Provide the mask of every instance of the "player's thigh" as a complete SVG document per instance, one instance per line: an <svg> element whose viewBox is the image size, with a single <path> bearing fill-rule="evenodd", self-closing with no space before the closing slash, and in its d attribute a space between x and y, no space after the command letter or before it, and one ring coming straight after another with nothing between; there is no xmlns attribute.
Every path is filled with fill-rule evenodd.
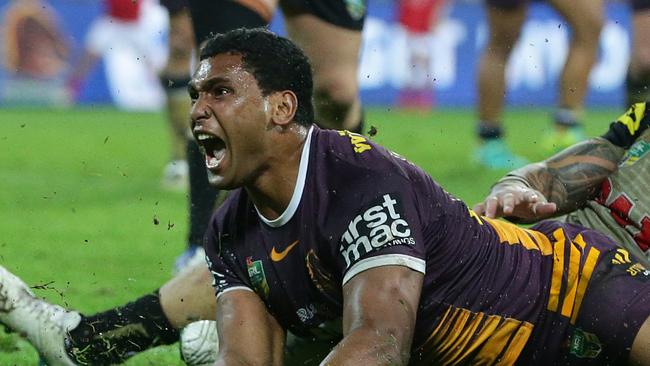
<svg viewBox="0 0 650 366"><path fill-rule="evenodd" d="M603 26L604 20L604 0L573 0L569 1L563 0L549 0L549 2L566 20L572 28L575 33L587 35L597 36Z"/></svg>
<svg viewBox="0 0 650 366"><path fill-rule="evenodd" d="M194 38L191 20L188 10L185 9L170 15L170 30L168 39L169 47L169 57L167 70L175 74L183 74L189 72L189 67L192 57L192 52L194 48Z"/></svg>
<svg viewBox="0 0 650 366"><path fill-rule="evenodd" d="M491 50L508 54L516 42L521 31L522 26L526 18L527 8L526 2L509 1L507 5L503 2L495 1L487 1L487 17L489 29L488 48Z"/></svg>
<svg viewBox="0 0 650 366"><path fill-rule="evenodd" d="M356 98L358 90L357 76L361 42L361 32L365 15L365 1L357 1L358 8L346 8L344 0L331 0L319 2L307 2L303 0L282 0L281 5L285 16L287 32L290 38L302 48L311 61L314 72L315 89L323 91L336 91L337 97L344 100Z"/></svg>

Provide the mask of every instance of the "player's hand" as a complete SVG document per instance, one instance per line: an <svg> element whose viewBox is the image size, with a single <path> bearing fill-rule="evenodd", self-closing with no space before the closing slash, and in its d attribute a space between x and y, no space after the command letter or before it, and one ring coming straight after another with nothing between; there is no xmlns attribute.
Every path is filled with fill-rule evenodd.
<svg viewBox="0 0 650 366"><path fill-rule="evenodd" d="M542 193L536 190L519 185L507 184L499 184L493 187L492 191L484 201L474 206L473 210L478 214L490 218L505 217L518 219L521 221L529 222L536 221L550 217L556 212L557 208L556 203L549 203Z"/></svg>

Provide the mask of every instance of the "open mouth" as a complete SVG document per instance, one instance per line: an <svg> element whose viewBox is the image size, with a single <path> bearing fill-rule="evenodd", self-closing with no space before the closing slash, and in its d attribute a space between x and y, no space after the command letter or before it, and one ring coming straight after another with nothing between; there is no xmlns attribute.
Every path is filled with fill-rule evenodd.
<svg viewBox="0 0 650 366"><path fill-rule="evenodd" d="M216 136L204 133L198 133L196 137L200 147L205 156L206 165L208 169L214 169L218 167L224 158L226 153L226 145L223 140Z"/></svg>

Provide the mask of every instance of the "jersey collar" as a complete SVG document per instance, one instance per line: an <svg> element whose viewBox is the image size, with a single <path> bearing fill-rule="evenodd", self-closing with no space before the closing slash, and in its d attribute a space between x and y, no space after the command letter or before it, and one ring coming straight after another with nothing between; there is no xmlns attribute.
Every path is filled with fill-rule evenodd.
<svg viewBox="0 0 650 366"><path fill-rule="evenodd" d="M305 184L309 159L309 155L311 142L311 138L315 127L311 126L308 132L306 140L302 150L298 174L297 179L292 197L286 209L280 216L273 220L269 220L262 215L255 205L255 209L260 219L269 226L274 227L279 227L289 222L295 213L299 205L301 199Z"/></svg>

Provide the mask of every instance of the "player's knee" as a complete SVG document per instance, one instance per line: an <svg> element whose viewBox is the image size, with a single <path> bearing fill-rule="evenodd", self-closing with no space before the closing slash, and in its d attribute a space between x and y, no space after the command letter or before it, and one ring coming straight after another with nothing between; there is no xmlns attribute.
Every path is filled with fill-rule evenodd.
<svg viewBox="0 0 650 366"><path fill-rule="evenodd" d="M325 101L341 104L351 104L355 102L358 97L359 92L356 72L356 68L349 70L337 70L330 72L322 72L317 78L314 87L314 96L317 103Z"/></svg>
<svg viewBox="0 0 650 366"><path fill-rule="evenodd" d="M355 78L340 77L326 78L326 83L320 83L315 86L314 95L315 105L318 117L334 127L343 122L354 105L358 98L358 86Z"/></svg>

